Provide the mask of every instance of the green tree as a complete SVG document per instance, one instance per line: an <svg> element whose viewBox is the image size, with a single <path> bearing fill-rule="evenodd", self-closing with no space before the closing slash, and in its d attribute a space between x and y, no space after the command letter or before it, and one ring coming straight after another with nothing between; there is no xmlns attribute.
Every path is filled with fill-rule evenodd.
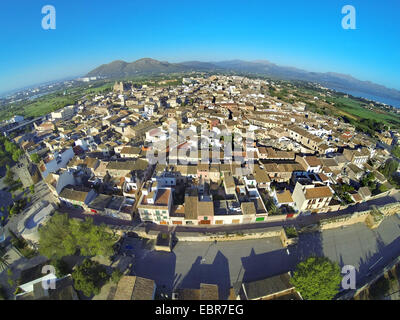
<svg viewBox="0 0 400 320"><path fill-rule="evenodd" d="M342 279L339 266L337 263L331 262L327 257L309 257L308 259L298 264L291 282L301 294L304 299L309 300L331 300L339 291L339 287Z"/></svg>
<svg viewBox="0 0 400 320"><path fill-rule="evenodd" d="M34 194L35 190L35 189L34 185L32 185L29 187L31 194Z"/></svg>
<svg viewBox="0 0 400 320"><path fill-rule="evenodd" d="M31 153L30 159L31 157L31 161L37 164L40 162L40 158L38 154L36 153L32 154Z"/></svg>
<svg viewBox="0 0 400 320"><path fill-rule="evenodd" d="M39 229L39 252L43 255L49 258L61 258L65 256L74 254L76 251L76 240L70 232L70 221L67 214L61 214L55 213L51 218L44 226Z"/></svg>
<svg viewBox="0 0 400 320"><path fill-rule="evenodd" d="M14 184L15 183L14 178L14 174L8 166L7 172L6 170L6 175L4 179L4 182L8 185L10 186Z"/></svg>
<svg viewBox="0 0 400 320"><path fill-rule="evenodd" d="M113 245L117 239L114 235L107 231L104 225L98 226L94 225L92 218L86 218L84 222L68 218L67 214L60 214L56 213L48 222L46 225L39 229L39 253L50 258L61 258L65 256L75 254L79 250L80 255L87 256L101 255L106 257L114 254Z"/></svg>
<svg viewBox="0 0 400 320"><path fill-rule="evenodd" d="M71 273L69 272L71 271L67 263L62 259L54 259L52 260L51 261L51 265L55 267L56 273L57 278L61 278Z"/></svg>
<svg viewBox="0 0 400 320"><path fill-rule="evenodd" d="M72 277L74 281L74 286L76 290L82 291L85 296L89 297L94 294L99 294L101 287L107 279L107 276L105 267L96 262L89 259L85 259L82 264L75 269L72 274Z"/></svg>
<svg viewBox="0 0 400 320"><path fill-rule="evenodd" d="M114 235L106 231L105 225L97 226L93 224L93 218L86 218L84 222L76 220L70 220L71 234L76 240L77 246L80 250L81 255L88 256L100 255L108 257L114 253L113 245L117 239Z"/></svg>
<svg viewBox="0 0 400 320"><path fill-rule="evenodd" d="M369 184L375 180L375 176L373 172L370 172L365 175L364 176L361 180L361 184L364 188L364 186L368 186Z"/></svg>
<svg viewBox="0 0 400 320"><path fill-rule="evenodd" d="M400 158L400 146L396 145L396 146L392 148L392 153L395 157Z"/></svg>
<svg viewBox="0 0 400 320"><path fill-rule="evenodd" d="M393 174L397 171L399 164L396 160L392 159L388 159L379 169L379 170L385 177L389 179Z"/></svg>

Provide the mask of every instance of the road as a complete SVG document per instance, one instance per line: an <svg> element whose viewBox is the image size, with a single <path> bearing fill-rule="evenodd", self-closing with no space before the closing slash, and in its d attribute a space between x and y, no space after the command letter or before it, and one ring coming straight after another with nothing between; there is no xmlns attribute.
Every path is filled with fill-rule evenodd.
<svg viewBox="0 0 400 320"><path fill-rule="evenodd" d="M171 253L153 251L149 245L148 240L142 240L138 238L129 238L129 245L133 248L132 252L135 256L133 274L154 279L159 289L168 294L177 288L198 288L200 283L213 283L219 285L221 298L226 296L230 287L238 285L243 281L252 281L293 270L298 263L311 255L326 256L340 265L353 265L357 271L357 285L365 283L370 272L380 269L400 254L400 218L393 216L384 220L377 230L371 230L363 223L356 224L348 227L301 235L297 246L289 247L289 255L277 237L253 240L209 242L178 242Z"/></svg>

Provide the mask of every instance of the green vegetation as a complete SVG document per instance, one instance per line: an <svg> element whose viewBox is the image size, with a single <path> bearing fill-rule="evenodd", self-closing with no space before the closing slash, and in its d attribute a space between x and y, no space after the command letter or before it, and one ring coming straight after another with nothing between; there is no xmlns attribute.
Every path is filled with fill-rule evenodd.
<svg viewBox="0 0 400 320"><path fill-rule="evenodd" d="M392 153L395 157L400 158L400 146L398 145L394 146L392 149Z"/></svg>
<svg viewBox="0 0 400 320"><path fill-rule="evenodd" d="M391 178L393 174L397 171L399 164L396 160L392 159L388 159L379 169L379 173L380 171L387 179Z"/></svg>
<svg viewBox="0 0 400 320"><path fill-rule="evenodd" d="M370 173L365 174L362 178L360 182L361 186L366 186L371 187L371 186L375 179L375 176L373 172L368 172Z"/></svg>
<svg viewBox="0 0 400 320"><path fill-rule="evenodd" d="M30 159L31 157L31 161L37 164L40 162L40 158L38 154L36 153L32 154L31 153Z"/></svg>
<svg viewBox="0 0 400 320"><path fill-rule="evenodd" d="M339 185L334 185L333 187L336 194L341 200L345 202L345 204L349 204L353 203L353 201L349 193L354 191L354 187L351 186L346 184L337 184Z"/></svg>
<svg viewBox="0 0 400 320"><path fill-rule="evenodd" d="M293 226L289 226L284 228L285 230L285 232L288 238L291 239L289 238L294 238L298 237L298 233L295 227Z"/></svg>
<svg viewBox="0 0 400 320"><path fill-rule="evenodd" d="M27 204L27 200L24 198L21 199L16 201L15 201L9 212L9 216L11 217L17 214L18 214L23 211Z"/></svg>
<svg viewBox="0 0 400 320"><path fill-rule="evenodd" d="M334 105L337 109L356 117L358 119L356 120L350 118L350 122L355 125L359 129L365 132L369 132L369 130L379 130L384 128L384 126L400 127L400 116L396 114L388 112L376 107L372 107L368 105L360 99L353 98L344 96L340 97L337 96L332 98L326 98L326 102L335 104ZM357 120L362 121L361 124L357 124Z"/></svg>
<svg viewBox="0 0 400 320"><path fill-rule="evenodd" d="M331 261L325 257L309 257L308 259L298 264L291 282L301 294L304 299L309 300L331 300L339 292L339 288L342 278L339 265Z"/></svg>
<svg viewBox="0 0 400 320"><path fill-rule="evenodd" d="M123 275L121 271L119 269L115 269L112 273L111 275L111 279L113 283L118 284L118 283Z"/></svg>
<svg viewBox="0 0 400 320"><path fill-rule="evenodd" d="M384 215L375 207L372 211L371 209L370 215L373 219L373 224L376 224L380 222L384 219Z"/></svg>
<svg viewBox="0 0 400 320"><path fill-rule="evenodd" d="M83 256L91 256L100 255L108 257L113 254L113 245L117 239L114 235L107 231L105 225L97 226L93 224L93 219L87 218L83 222L73 219L69 219L67 214L63 214L55 213L46 225L39 229L39 250L41 254L50 258L61 258L65 256L77 254L78 253Z"/></svg>
<svg viewBox="0 0 400 320"><path fill-rule="evenodd" d="M61 278L69 274L70 274L71 271L67 263L62 259L53 259L50 264L55 267L57 279L58 278Z"/></svg>
<svg viewBox="0 0 400 320"><path fill-rule="evenodd" d="M397 172L400 163L393 159L389 159L377 170L380 172L385 176L390 184L394 186L398 189L400 189L400 176ZM385 190L385 187L383 185L382 190ZM382 191L380 192L384 192L386 191ZM387 192L387 187L386 190Z"/></svg>
<svg viewBox="0 0 400 320"><path fill-rule="evenodd" d="M274 201L273 198L262 192L263 193L260 193L262 199L269 214L272 215L277 215L282 214L281 209L276 206Z"/></svg>
<svg viewBox="0 0 400 320"><path fill-rule="evenodd" d="M0 166L2 166L13 163L12 162L12 161L17 162L22 155L23 155L23 151L18 147L18 145L12 142L8 139L5 137L1 135L0 138Z"/></svg>
<svg viewBox="0 0 400 320"><path fill-rule="evenodd" d="M297 91L289 92L296 97L295 101L303 102L307 105L306 110L317 113L340 117L345 121L353 125L357 130L375 137L375 132L389 128L400 128L400 115L391 112L383 108L379 104L372 106L367 100L338 92L331 92L328 95L326 91L304 82L300 81L292 81ZM320 99L313 102L314 95Z"/></svg>
<svg viewBox="0 0 400 320"><path fill-rule="evenodd" d="M14 174L11 170L9 166L7 164L7 168L6 175L4 181L7 185L11 186L15 183L14 178Z"/></svg>
<svg viewBox="0 0 400 320"><path fill-rule="evenodd" d="M75 269L72 274L72 277L74 281L74 286L76 290L82 291L83 294L88 297L92 296L94 294L99 294L102 286L107 279L108 278L105 267L96 262L89 259L85 259L82 264Z"/></svg>
<svg viewBox="0 0 400 320"><path fill-rule="evenodd" d="M24 101L2 106L0 108L0 120L10 119L12 117L17 114L24 116L25 118L42 116L49 113L60 109L68 105L72 105L74 104L85 95L91 95L103 93L110 90L114 82L104 80L87 83L79 83L65 90L60 90L56 92L50 93L29 101Z"/></svg>
<svg viewBox="0 0 400 320"><path fill-rule="evenodd" d="M9 105L7 105L0 109L0 120L8 119L15 115L15 114L19 114L27 118L41 116L65 107L65 106L74 104L77 96L64 95L60 92L54 93L43 96L32 101L26 101Z"/></svg>

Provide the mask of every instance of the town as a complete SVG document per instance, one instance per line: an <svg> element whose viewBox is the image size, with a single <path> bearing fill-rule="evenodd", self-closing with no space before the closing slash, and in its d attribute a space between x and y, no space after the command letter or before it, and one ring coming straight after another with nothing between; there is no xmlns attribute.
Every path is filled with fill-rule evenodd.
<svg viewBox="0 0 400 320"><path fill-rule="evenodd" d="M143 236L150 232L157 240L155 250L172 252L175 234L189 232L213 232L211 228L229 227L230 232L243 233L257 225L283 222L290 226L290 221L336 217L341 213L356 213L367 202L391 198L395 206L399 201L398 163L387 146L398 145L399 131L386 126L373 137L336 116L311 111L331 95L331 90L321 87L319 96L302 95L294 86L277 81L233 75L216 74L209 76L185 76L177 85L175 80L164 80L150 85L118 80L109 91L84 96L74 105L70 105L41 117L29 119L16 115L0 127L5 139L21 150L15 165L7 170L8 185L2 190L10 190L19 184L32 190L33 198L18 200L13 230L34 248L40 245L40 232L55 212L67 214L70 218L81 220L88 216L124 234L132 232ZM155 285L153 280L127 275L124 284L118 284L114 298L125 299L127 294L140 296L141 285L145 299L154 298ZM263 284L271 288L277 283L284 287L281 292L265 293L264 298L288 294L295 299L302 298L289 283L287 272ZM229 298L256 299L256 283L244 284L242 291L229 290ZM218 289L209 284L201 284L200 293L186 293L192 299L218 298ZM270 93L285 93L284 99ZM33 287L22 295L37 290ZM289 229L284 236L288 242Z"/></svg>

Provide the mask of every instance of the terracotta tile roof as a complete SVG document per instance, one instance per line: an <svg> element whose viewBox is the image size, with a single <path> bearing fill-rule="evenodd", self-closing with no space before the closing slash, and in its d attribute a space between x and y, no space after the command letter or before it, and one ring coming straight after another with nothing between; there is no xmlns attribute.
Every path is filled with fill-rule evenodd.
<svg viewBox="0 0 400 320"><path fill-rule="evenodd" d="M322 164L320 160L321 159L319 159L315 156L306 156L305 159L306 163L310 166L312 167L321 166Z"/></svg>
<svg viewBox="0 0 400 320"><path fill-rule="evenodd" d="M88 194L88 192L83 191L79 191L71 189L65 187L61 192L59 196L61 198L67 199L68 200L72 200L80 202L84 202Z"/></svg>
<svg viewBox="0 0 400 320"><path fill-rule="evenodd" d="M197 206L198 216L214 216L214 209L213 202L211 201L199 201Z"/></svg>
<svg viewBox="0 0 400 320"><path fill-rule="evenodd" d="M322 198L331 197L333 194L330 188L326 186L322 187L317 187L306 189L305 195L306 199L311 199Z"/></svg>
<svg viewBox="0 0 400 320"><path fill-rule="evenodd" d="M293 201L291 192L289 190L285 190L282 192L276 193L277 199L280 204L288 203L292 203Z"/></svg>
<svg viewBox="0 0 400 320"><path fill-rule="evenodd" d="M185 196L185 219L197 220L198 214L197 205L198 207L198 196L196 195L192 196Z"/></svg>
<svg viewBox="0 0 400 320"><path fill-rule="evenodd" d="M114 296L114 300L150 300L153 298L153 294L155 289L155 284L153 280L140 277L132 276L123 276L119 282Z"/></svg>
<svg viewBox="0 0 400 320"><path fill-rule="evenodd" d="M154 202L155 205L168 205L169 199L169 198L171 191L170 189L159 189L157 192L155 201Z"/></svg>

